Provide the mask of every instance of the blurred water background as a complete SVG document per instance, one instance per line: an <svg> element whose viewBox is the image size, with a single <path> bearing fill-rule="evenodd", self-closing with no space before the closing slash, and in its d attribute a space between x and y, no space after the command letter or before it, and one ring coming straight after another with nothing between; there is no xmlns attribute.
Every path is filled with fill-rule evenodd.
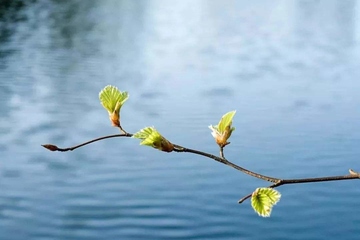
<svg viewBox="0 0 360 240"><path fill-rule="evenodd" d="M106 112L99 103L98 92L110 83L130 92L130 98L122 109L122 126L131 133L147 126L155 126L166 137L175 143L216 154L218 150L207 126L216 123L225 112L237 109L234 124L237 128L225 153L229 160L252 170L276 177L287 178L347 174L349 167L359 171L360 143L360 2L352 0L286 1L185 0L179 1L142 0L134 1L113 0L91 1L69 0L1 0L0 11L0 240L45 239L337 239L358 239L360 234L360 189L358 180L285 186L279 188L282 198L269 219L258 217L248 202L237 204L238 199L267 183L250 177L212 160L189 154L165 153L137 145L139 141L128 139L109 139L66 153L50 152L42 148L40 144L53 143L64 148L100 136L119 132L111 126Z"/></svg>

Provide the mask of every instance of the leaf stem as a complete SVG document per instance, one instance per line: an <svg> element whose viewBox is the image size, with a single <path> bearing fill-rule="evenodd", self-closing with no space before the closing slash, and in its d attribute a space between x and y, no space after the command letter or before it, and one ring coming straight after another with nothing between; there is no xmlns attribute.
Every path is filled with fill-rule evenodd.
<svg viewBox="0 0 360 240"><path fill-rule="evenodd" d="M126 135L128 134L130 133L128 133L122 128L120 124L118 125L120 126L118 126L121 132ZM130 134L131 136L133 135L131 134Z"/></svg>
<svg viewBox="0 0 360 240"><path fill-rule="evenodd" d="M220 157L224 159L225 159L224 153L223 149L225 148L221 147L220 148Z"/></svg>

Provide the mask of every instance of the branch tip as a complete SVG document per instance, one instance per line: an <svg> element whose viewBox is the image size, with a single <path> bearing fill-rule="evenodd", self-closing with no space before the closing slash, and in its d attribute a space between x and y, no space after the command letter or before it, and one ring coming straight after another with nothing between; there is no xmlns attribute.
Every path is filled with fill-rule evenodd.
<svg viewBox="0 0 360 240"><path fill-rule="evenodd" d="M360 178L360 173L355 171L351 169L349 169L350 176L351 175L356 176Z"/></svg>
<svg viewBox="0 0 360 240"><path fill-rule="evenodd" d="M47 149L51 151L58 151L59 149L56 145L48 144L43 144L45 145L40 145Z"/></svg>
<svg viewBox="0 0 360 240"><path fill-rule="evenodd" d="M254 193L251 193L245 196L239 200L238 199L238 204L244 203L243 202L253 196L251 195Z"/></svg>

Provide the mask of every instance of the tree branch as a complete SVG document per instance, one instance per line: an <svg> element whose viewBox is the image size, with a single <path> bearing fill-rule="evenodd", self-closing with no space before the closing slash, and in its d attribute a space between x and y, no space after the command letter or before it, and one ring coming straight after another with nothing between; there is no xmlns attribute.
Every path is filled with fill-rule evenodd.
<svg viewBox="0 0 360 240"><path fill-rule="evenodd" d="M187 148L177 145L174 144L175 148L174 150L177 152L186 152L204 156L212 159L216 161L224 164L234 168L244 173L257 178L267 181L275 183L279 182L281 179L271 177L260 174L249 170L239 166L229 161L224 158L221 158L211 154L196 150L188 148Z"/></svg>
<svg viewBox="0 0 360 240"><path fill-rule="evenodd" d="M341 176L331 176L311 178L285 179L281 179L260 174L249 170L239 166L229 161L224 157L223 148L220 148L220 157L204 152L197 150L183 147L179 145L173 144L175 148L174 149L175 152L185 152L203 156L214 160L220 163L224 164L253 177L274 183L268 187L271 188L275 188L283 185L294 184L320 182L334 181L345 180L360 179L360 173L356 172L350 168L349 175ZM121 137L131 137L134 135L121 130L126 133L120 134L110 135L97 138L71 147L65 148L60 148L55 145L49 144L41 145L45 148L51 151L59 151L61 152L72 151L76 149L95 142L110 138ZM252 193L245 196L238 201L238 203L241 203L248 199L252 196Z"/></svg>
<svg viewBox="0 0 360 240"><path fill-rule="evenodd" d="M339 176L330 176L313 178L309 178L289 179L281 179L280 181L269 186L269 188L275 188L284 185L291 184L310 183L319 182L336 181L345 180L360 179L360 174L351 169L349 170L350 174L349 175ZM245 196L238 201L239 205L240 204L252 196L252 193Z"/></svg>
<svg viewBox="0 0 360 240"><path fill-rule="evenodd" d="M221 158L211 154L196 150L187 148L174 144L173 144L175 148L174 151L179 152L186 152L204 156L212 159L216 161L224 164L234 168L244 173L257 178L267 181L271 182L276 183L280 181L280 179L270 177L257 173L251 171L247 169L241 167L229 161L224 158ZM41 145L45 148L51 151L59 151L61 152L72 151L76 149L84 146L91 143L102 140L110 138L121 137L132 137L133 135L134 134L127 133L125 134L118 134L105 136L94 139L78 145L72 147L64 148L60 148L55 145L51 144L47 144Z"/></svg>

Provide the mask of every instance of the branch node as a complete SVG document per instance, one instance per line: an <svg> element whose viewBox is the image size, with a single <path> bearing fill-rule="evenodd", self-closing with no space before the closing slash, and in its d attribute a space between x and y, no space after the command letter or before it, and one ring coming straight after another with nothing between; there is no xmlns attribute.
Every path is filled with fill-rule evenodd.
<svg viewBox="0 0 360 240"><path fill-rule="evenodd" d="M120 124L117 126L123 134L128 135L128 133L122 128Z"/></svg>

